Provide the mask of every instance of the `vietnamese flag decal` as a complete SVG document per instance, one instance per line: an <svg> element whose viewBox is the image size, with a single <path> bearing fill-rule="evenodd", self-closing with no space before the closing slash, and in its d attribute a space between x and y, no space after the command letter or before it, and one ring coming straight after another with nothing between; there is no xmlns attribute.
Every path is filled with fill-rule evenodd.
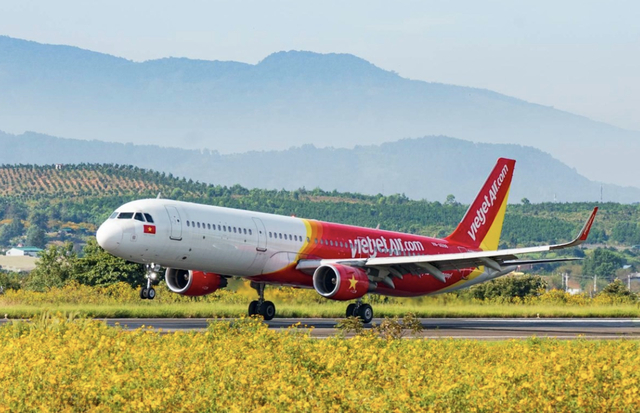
<svg viewBox="0 0 640 413"><path fill-rule="evenodd" d="M156 229L155 225L144 225L144 233L147 234L156 234Z"/></svg>

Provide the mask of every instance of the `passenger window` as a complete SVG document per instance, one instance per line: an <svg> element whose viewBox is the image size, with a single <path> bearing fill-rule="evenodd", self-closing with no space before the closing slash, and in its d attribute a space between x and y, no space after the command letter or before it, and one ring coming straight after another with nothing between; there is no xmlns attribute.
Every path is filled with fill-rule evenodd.
<svg viewBox="0 0 640 413"><path fill-rule="evenodd" d="M282 238L282 233L279 233L279 238L282 239L283 237Z"/></svg>
<svg viewBox="0 0 640 413"><path fill-rule="evenodd" d="M315 244L318 244L318 240L319 239L315 238Z"/></svg>
<svg viewBox="0 0 640 413"><path fill-rule="evenodd" d="M249 235L252 235L252 231L253 230L249 229Z"/></svg>
<svg viewBox="0 0 640 413"><path fill-rule="evenodd" d="M186 222L188 227L190 227L190 222L187 220Z"/></svg>
<svg viewBox="0 0 640 413"><path fill-rule="evenodd" d="M306 237L307 242L309 243L310 242L310 238L308 237Z"/></svg>
<svg viewBox="0 0 640 413"><path fill-rule="evenodd" d="M233 227L233 232L236 233L237 233L237 228L235 227Z"/></svg>
<svg viewBox="0 0 640 413"><path fill-rule="evenodd" d="M209 229L211 229L211 225L209 222L207 225L207 229L211 230Z"/></svg>
<svg viewBox="0 0 640 413"><path fill-rule="evenodd" d="M221 231L222 230L221 225L218 225L218 231Z"/></svg>
<svg viewBox="0 0 640 413"><path fill-rule="evenodd" d="M289 240L291 241L293 239L291 234L289 234Z"/></svg>
<svg viewBox="0 0 640 413"><path fill-rule="evenodd" d="M197 225L198 228L200 228L200 222L198 222Z"/></svg>
<svg viewBox="0 0 640 413"><path fill-rule="evenodd" d="M134 214L130 212L122 212L118 214L118 219L130 219L132 218Z"/></svg>
<svg viewBox="0 0 640 413"><path fill-rule="evenodd" d="M269 238L272 238L272 232L269 232Z"/></svg>
<svg viewBox="0 0 640 413"><path fill-rule="evenodd" d="M245 229L247 228L243 229L244 234L246 235L247 233L247 229Z"/></svg>
<svg viewBox="0 0 640 413"><path fill-rule="evenodd" d="M333 241L331 240L329 242L331 247L332 245L333 247Z"/></svg>
<svg viewBox="0 0 640 413"><path fill-rule="evenodd" d="M153 219L150 214L146 213L144 213L145 218L148 223L154 223Z"/></svg>
<svg viewBox="0 0 640 413"><path fill-rule="evenodd" d="M226 232L227 231L226 226L223 226L223 231Z"/></svg>

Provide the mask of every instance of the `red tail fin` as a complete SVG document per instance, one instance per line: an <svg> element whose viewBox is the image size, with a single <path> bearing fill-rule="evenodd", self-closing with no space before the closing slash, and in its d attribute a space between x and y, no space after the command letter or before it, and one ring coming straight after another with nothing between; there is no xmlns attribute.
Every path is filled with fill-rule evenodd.
<svg viewBox="0 0 640 413"><path fill-rule="evenodd" d="M508 195L515 164L515 160L499 158L489 177L454 232L446 238L448 241L483 250L496 250L498 246L507 203Z"/></svg>

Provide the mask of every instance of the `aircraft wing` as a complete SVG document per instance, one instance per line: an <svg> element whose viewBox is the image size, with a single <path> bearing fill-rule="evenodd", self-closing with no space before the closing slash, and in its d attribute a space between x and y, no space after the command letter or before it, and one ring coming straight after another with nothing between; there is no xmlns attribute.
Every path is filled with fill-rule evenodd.
<svg viewBox="0 0 640 413"><path fill-rule="evenodd" d="M401 278L403 274L429 274L443 282L445 281L445 271L485 266L500 272L506 267L528 264L569 261L575 260L578 258L530 259L518 260L517 255L537 253L559 250L580 245L586 240L596 215L598 209L596 206L575 239L570 242L560 244L489 251L474 251L457 253L411 256L343 259L301 260L296 268L304 272L313 272L318 266L328 264L339 264L357 267L372 268L388 271L390 275Z"/></svg>

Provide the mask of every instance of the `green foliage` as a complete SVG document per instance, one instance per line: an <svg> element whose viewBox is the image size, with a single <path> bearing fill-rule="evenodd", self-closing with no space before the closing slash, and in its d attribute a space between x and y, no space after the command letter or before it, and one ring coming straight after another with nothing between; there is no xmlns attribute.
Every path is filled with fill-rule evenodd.
<svg viewBox="0 0 640 413"><path fill-rule="evenodd" d="M630 298L634 296L624 283L619 279L615 279L612 283L608 284L602 291L602 294L608 295L610 296Z"/></svg>
<svg viewBox="0 0 640 413"><path fill-rule="evenodd" d="M616 271L623 266L625 262L625 258L619 254L610 250L601 248L596 248L583 262L582 271L584 275L595 275L609 279L612 279L615 275Z"/></svg>
<svg viewBox="0 0 640 413"><path fill-rule="evenodd" d="M36 263L36 268L30 273L27 284L28 289L36 291L45 291L55 287L61 287L71 282L92 286L107 286L123 282L133 286L139 285L143 279L145 272L143 265L128 262L120 258L115 257L103 250L97 243L95 238L90 238L83 250L83 256L79 258L73 249L73 244L68 242L61 246L53 245L40 253L40 258Z"/></svg>
<svg viewBox="0 0 640 413"><path fill-rule="evenodd" d="M146 273L143 265L129 262L108 253L97 244L95 238L90 238L83 250L83 257L78 259L77 267L77 271L72 278L81 284L96 286L106 286L120 282L126 283L132 286L138 286Z"/></svg>
<svg viewBox="0 0 640 413"><path fill-rule="evenodd" d="M546 289L546 281L541 277L537 275L523 275L521 276L505 276L492 281L483 283L473 287L466 291L461 292L461 295L469 294L472 298L480 300L493 300L497 298L501 298L506 299L534 297L538 295Z"/></svg>
<svg viewBox="0 0 640 413"><path fill-rule="evenodd" d="M45 246L45 234L44 230L35 225L31 225L27 231L26 236L26 245L35 247L43 249Z"/></svg>
<svg viewBox="0 0 640 413"><path fill-rule="evenodd" d="M55 245L51 245L46 249L40 252L39 259L36 263L36 267L29 275L27 282L27 288L36 291L44 291L56 287L61 287L68 281L72 280L78 270L77 259L77 255L73 249L73 244L69 242L61 246Z"/></svg>
<svg viewBox="0 0 640 413"><path fill-rule="evenodd" d="M22 223L19 219L15 218L9 223L0 226L0 244L4 245L8 245L11 239L19 236L23 233L24 227Z"/></svg>
<svg viewBox="0 0 640 413"><path fill-rule="evenodd" d="M17 290L21 288L24 280L24 276L18 273L12 272L0 271L0 286L4 290L12 289Z"/></svg>

